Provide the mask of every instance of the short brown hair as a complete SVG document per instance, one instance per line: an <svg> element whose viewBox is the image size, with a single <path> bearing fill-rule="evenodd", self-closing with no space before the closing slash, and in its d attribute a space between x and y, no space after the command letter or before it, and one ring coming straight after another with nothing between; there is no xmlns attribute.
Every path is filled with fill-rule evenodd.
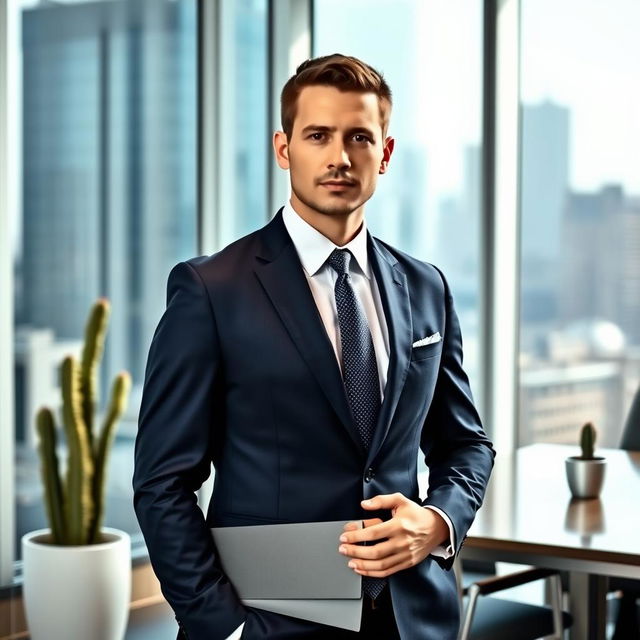
<svg viewBox="0 0 640 640"><path fill-rule="evenodd" d="M304 87L318 85L332 86L341 91L352 91L364 93L374 92L378 97L383 135L386 135L392 104L392 93L381 73L357 58L336 53L330 55L307 60L298 66L295 73L285 84L281 93L281 125L289 141L291 137L296 113L298 95Z"/></svg>

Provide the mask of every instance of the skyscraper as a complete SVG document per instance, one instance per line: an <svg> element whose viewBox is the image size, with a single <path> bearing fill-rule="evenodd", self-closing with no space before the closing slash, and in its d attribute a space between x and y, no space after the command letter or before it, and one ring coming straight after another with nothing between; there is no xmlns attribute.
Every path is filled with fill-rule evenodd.
<svg viewBox="0 0 640 640"><path fill-rule="evenodd" d="M547 101L539 105L522 105L521 237L522 281L522 316L524 321L530 324L547 322L556 316L556 274L561 256L561 227L564 202L568 188L569 152L569 110L561 106Z"/></svg>
<svg viewBox="0 0 640 640"><path fill-rule="evenodd" d="M454 194L442 202L439 212L437 265L443 268L450 283L456 292L456 300L459 311L462 307L477 308L478 304L477 298L479 277L478 270L480 245L479 230L481 198L482 151L480 146L468 145L463 149L463 180L460 194Z"/></svg>
<svg viewBox="0 0 640 640"><path fill-rule="evenodd" d="M134 383L141 384L149 340L164 306L166 277L172 264L196 253L196 52L195 1L137 0L38 6L23 12L23 82L24 120L22 288L16 307L22 311L16 322L53 330L56 339L79 339L91 303L101 295L113 302L110 331L105 356L107 379L122 367L132 371Z"/></svg>
<svg viewBox="0 0 640 640"><path fill-rule="evenodd" d="M640 198L627 197L619 185L609 185L594 193L571 193L567 201L563 226L563 243L565 255L562 261L560 319L565 322L595 318L602 318L613 322L622 329L628 344L640 345L640 277L637 266L640 262Z"/></svg>

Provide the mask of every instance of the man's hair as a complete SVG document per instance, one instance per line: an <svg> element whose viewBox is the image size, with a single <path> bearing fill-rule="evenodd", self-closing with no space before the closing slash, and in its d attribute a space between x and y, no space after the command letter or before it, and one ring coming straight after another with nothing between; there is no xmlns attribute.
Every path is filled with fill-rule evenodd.
<svg viewBox="0 0 640 640"><path fill-rule="evenodd" d="M388 127L392 104L392 93L381 73L357 58L336 53L330 55L307 60L298 66L295 73L285 84L281 93L281 125L289 141L291 137L296 113L298 96L304 87L321 85L334 87L341 91L352 91L362 93L376 93L378 100L383 136L385 136Z"/></svg>

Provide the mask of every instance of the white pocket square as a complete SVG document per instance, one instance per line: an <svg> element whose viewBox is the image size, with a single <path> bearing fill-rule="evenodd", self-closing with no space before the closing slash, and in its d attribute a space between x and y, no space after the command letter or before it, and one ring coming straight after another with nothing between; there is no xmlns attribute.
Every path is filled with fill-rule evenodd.
<svg viewBox="0 0 640 640"><path fill-rule="evenodd" d="M413 343L412 346L413 348L427 345L439 342L442 338L439 332L437 332L432 335L419 340Z"/></svg>

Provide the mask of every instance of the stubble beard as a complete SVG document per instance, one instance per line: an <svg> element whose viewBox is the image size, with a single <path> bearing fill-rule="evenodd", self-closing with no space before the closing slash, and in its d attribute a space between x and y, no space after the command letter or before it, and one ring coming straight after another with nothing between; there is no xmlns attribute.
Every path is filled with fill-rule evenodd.
<svg viewBox="0 0 640 640"><path fill-rule="evenodd" d="M360 207L370 198L367 198L354 204L339 201L337 198L335 203L324 204L307 198L292 186L292 190L298 199L307 207L323 215L332 216L347 216Z"/></svg>

